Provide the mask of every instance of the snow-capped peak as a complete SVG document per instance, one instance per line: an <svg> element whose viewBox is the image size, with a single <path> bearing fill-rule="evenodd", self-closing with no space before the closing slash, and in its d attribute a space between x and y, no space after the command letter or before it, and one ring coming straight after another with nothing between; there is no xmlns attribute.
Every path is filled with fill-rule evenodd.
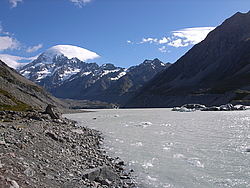
<svg viewBox="0 0 250 188"><path fill-rule="evenodd" d="M42 53L48 57L49 57L53 58L54 56L63 55L70 59L75 57L82 61L86 61L90 59L94 59L100 57L99 55L94 52L88 50L80 47L69 45L56 45L58 46L54 46Z"/></svg>

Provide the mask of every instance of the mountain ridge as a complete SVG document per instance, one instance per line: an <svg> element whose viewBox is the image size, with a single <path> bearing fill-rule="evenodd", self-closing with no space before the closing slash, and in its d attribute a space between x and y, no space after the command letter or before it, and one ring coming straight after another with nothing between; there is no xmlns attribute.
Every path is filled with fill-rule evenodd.
<svg viewBox="0 0 250 188"><path fill-rule="evenodd" d="M60 52L56 52L52 46L52 54L50 49L41 54L38 58L21 68L19 72L28 79L42 86L58 98L67 98L81 100L98 100L111 103L119 103L126 100L120 96L126 93L126 98L129 98L130 92L136 90L158 73L158 72L171 65L170 63L166 64L157 59L151 60L146 60L141 64L127 68L117 67L110 63L106 63L100 66L96 63L87 63L80 60L76 57L69 58L64 54Z"/></svg>
<svg viewBox="0 0 250 188"><path fill-rule="evenodd" d="M9 67L4 62L0 60L0 83L1 81L0 90L0 110L8 110L25 111L34 109L37 110L44 110L47 105L50 104L57 106L62 109L67 108L68 105L53 96L43 88L40 86L27 79L21 75L15 70Z"/></svg>
<svg viewBox="0 0 250 188"><path fill-rule="evenodd" d="M249 82L242 78L249 79L249 72L250 55L249 57L250 42L249 38L250 34L250 12L246 13L238 13L227 19L219 26L208 34L206 38L201 42L197 44L192 48L183 56L179 59L168 69L160 73L149 82L144 85L125 106L130 107L171 107L175 105L181 105L185 103L203 103L207 105L214 105L226 102L230 102L233 97L234 99L238 89L245 90L249 89ZM230 79L234 83L229 83Z"/></svg>

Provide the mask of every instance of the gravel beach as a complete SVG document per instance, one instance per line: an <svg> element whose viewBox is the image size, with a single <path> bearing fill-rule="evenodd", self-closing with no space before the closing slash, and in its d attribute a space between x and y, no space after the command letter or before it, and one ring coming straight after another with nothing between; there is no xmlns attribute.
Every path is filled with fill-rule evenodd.
<svg viewBox="0 0 250 188"><path fill-rule="evenodd" d="M5 188L10 187L14 188L45 187L61 188L92 187L137 187L132 175L133 170L127 171L124 170L124 161L118 158L114 158L107 156L101 146L103 138L100 132L84 127L77 126L76 122L65 118L54 119L48 114L35 111L26 112L0 111L0 187Z"/></svg>

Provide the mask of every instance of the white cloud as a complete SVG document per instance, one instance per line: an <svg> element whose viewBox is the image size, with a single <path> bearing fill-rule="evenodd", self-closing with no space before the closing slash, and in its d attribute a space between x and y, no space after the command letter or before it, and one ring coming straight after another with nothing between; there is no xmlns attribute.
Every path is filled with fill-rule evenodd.
<svg viewBox="0 0 250 188"><path fill-rule="evenodd" d="M168 39L165 37L163 37L163 38L159 40L159 44L162 44L170 42L169 41L169 37Z"/></svg>
<svg viewBox="0 0 250 188"><path fill-rule="evenodd" d="M173 40L167 44L168 46L177 47L175 48L181 47L185 47L189 45L188 43L183 43L182 39L178 38L180 39L177 39Z"/></svg>
<svg viewBox="0 0 250 188"><path fill-rule="evenodd" d="M17 49L20 45L19 41L18 41L15 39L11 37L7 36L0 36L0 52L4 50L10 49L13 50L13 49Z"/></svg>
<svg viewBox="0 0 250 188"><path fill-rule="evenodd" d="M17 7L17 3L20 2L22 2L22 0L9 0L10 4L11 2L12 4L11 8L13 8Z"/></svg>
<svg viewBox="0 0 250 188"><path fill-rule="evenodd" d="M4 31L1 25L1 21L0 23L0 52L4 51L5 50L9 50L18 49L20 46L20 42L14 38L10 36L13 35L8 32L4 32Z"/></svg>
<svg viewBox="0 0 250 188"><path fill-rule="evenodd" d="M34 52L43 47L43 44L39 44L36 46L30 47L25 51L29 53Z"/></svg>
<svg viewBox="0 0 250 188"><path fill-rule="evenodd" d="M127 40L127 44L133 44L133 42L129 40Z"/></svg>
<svg viewBox="0 0 250 188"><path fill-rule="evenodd" d="M149 43L153 44L151 43L157 43L158 39L156 37L155 39L151 38L142 38L142 41L138 43L140 43L140 44L149 42Z"/></svg>
<svg viewBox="0 0 250 188"><path fill-rule="evenodd" d="M93 2L95 0L69 0L79 7L82 8L82 6L86 4L87 3Z"/></svg>
<svg viewBox="0 0 250 188"><path fill-rule="evenodd" d="M202 41L206 37L208 33L214 29L216 27L196 27L194 28L187 28L171 32L175 39L173 42L175 43L180 41L177 39L181 39L183 44L178 47L181 47L187 46L189 45L193 45L198 43ZM177 40L179 41L176 41Z"/></svg>
<svg viewBox="0 0 250 188"><path fill-rule="evenodd" d="M208 33L214 29L216 28L214 27L195 27L193 28L187 28L170 32L170 36L165 36L160 39L156 38L150 38L152 37L146 38L141 38L143 39L139 42L135 43L135 44L140 44L147 43L159 45L160 44L165 44L168 46L174 47L176 48L183 47L187 47L187 46L196 44L202 41L206 37ZM167 50L165 46L157 49L162 52L167 52ZM134 42L128 40L127 43L134 44Z"/></svg>
<svg viewBox="0 0 250 188"><path fill-rule="evenodd" d="M28 62L33 60L37 58L37 56L28 58L24 57L14 56L7 54L0 54L0 59L9 66L15 69L22 66L26 65ZM26 63L20 63L20 61L24 61L22 60L29 61Z"/></svg>
<svg viewBox="0 0 250 188"><path fill-rule="evenodd" d="M167 52L166 47L167 46L163 46L157 49L161 52Z"/></svg>
<svg viewBox="0 0 250 188"><path fill-rule="evenodd" d="M46 51L45 53L50 54L63 54L69 58L73 58L76 57L82 61L92 60L96 58L97 58L101 57L96 53L83 48L77 46L67 45L56 45L58 46L54 46L47 50Z"/></svg>
<svg viewBox="0 0 250 188"><path fill-rule="evenodd" d="M2 27L0 21L0 53L6 50L17 50L26 49L26 52L31 53L29 52L34 52L43 47L43 44L38 44L37 46L29 47L22 46L22 45L18 40L14 38L14 34L8 33L10 32L5 32Z"/></svg>

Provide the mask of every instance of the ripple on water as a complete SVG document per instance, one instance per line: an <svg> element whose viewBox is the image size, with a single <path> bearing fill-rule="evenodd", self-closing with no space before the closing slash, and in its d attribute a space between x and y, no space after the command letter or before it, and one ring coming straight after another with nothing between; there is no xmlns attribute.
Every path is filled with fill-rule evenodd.
<svg viewBox="0 0 250 188"><path fill-rule="evenodd" d="M139 180L142 180L146 188L161 187L228 187L250 188L250 169L249 165L250 147L250 120L249 111L233 112L202 112L186 113L182 114L173 112L169 109L121 109L116 111L112 110L100 110L98 113L72 114L68 117L76 117L80 125L87 125L92 128L100 130L105 135L104 143L108 153L115 156L119 156L125 161L129 161L129 167L134 169ZM95 121L92 117L96 117ZM158 160L152 158L157 158Z"/></svg>
<svg viewBox="0 0 250 188"><path fill-rule="evenodd" d="M132 143L131 146L134 146L139 147L143 146L142 142L135 142L137 143Z"/></svg>
<svg viewBox="0 0 250 188"><path fill-rule="evenodd" d="M140 123L134 126L136 126L144 128L148 127L149 126L153 124L150 122L142 122Z"/></svg>
<svg viewBox="0 0 250 188"><path fill-rule="evenodd" d="M147 161L142 164L142 167L148 169L146 168L152 167L157 164L158 164L159 160L156 158L152 158L151 160Z"/></svg>
<svg viewBox="0 0 250 188"><path fill-rule="evenodd" d="M179 154L175 154L174 153L173 158L182 158L186 157L182 154L178 153Z"/></svg>

